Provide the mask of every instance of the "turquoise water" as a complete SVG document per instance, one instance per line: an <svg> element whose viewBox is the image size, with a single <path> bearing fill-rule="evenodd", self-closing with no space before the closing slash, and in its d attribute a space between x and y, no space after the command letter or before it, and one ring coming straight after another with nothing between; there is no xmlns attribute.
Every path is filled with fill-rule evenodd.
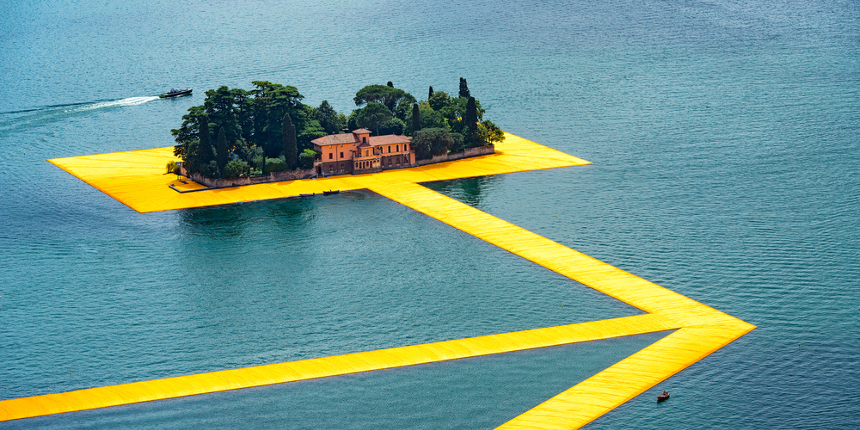
<svg viewBox="0 0 860 430"><path fill-rule="evenodd" d="M349 111L356 89L390 80L422 99L428 87L455 93L460 75L502 129L596 163L590 166L430 184L431 188L754 324L756 330L594 422L591 428L860 428L860 318L857 314L860 247L860 9L855 2L555 2L399 3L378 1L301 3L153 2L141 6L117 2L41 3L13 1L0 6L0 358L0 398L5 399L126 382L636 314L634 309L369 192L140 215L43 160L48 158L167 146L187 107L202 103L202 90L223 85L250 88L254 79L295 85L311 105L327 98L337 110ZM483 428L496 426L663 336L655 334L5 423L0 428L384 427ZM194 87L196 95L172 101L152 98L169 87ZM653 393L670 389L673 399L658 406Z"/></svg>

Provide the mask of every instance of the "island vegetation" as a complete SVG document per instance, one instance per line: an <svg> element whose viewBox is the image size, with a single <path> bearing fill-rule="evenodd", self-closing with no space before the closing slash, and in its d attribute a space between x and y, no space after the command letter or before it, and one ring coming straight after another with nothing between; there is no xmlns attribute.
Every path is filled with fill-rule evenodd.
<svg viewBox="0 0 860 430"><path fill-rule="evenodd" d="M337 112L326 99L317 107L302 104L303 97L295 87L255 80L251 90L223 87L206 91L203 105L191 107L183 117L181 127L171 130L176 142L174 154L182 160L187 176L197 173L208 178L234 179L243 176L259 176L282 171L312 168L319 155L314 149L313 140L328 135L364 128L379 136L392 134L410 136L416 160L424 160L444 154L460 152L468 148L488 145L504 140L504 134L493 122L483 119L484 111L479 101L471 96L465 79L461 78L457 97L430 87L427 99L419 101L412 95L389 82L385 85L369 85L359 90L353 99L356 107L349 115ZM167 171L178 172L178 166L169 162Z"/></svg>

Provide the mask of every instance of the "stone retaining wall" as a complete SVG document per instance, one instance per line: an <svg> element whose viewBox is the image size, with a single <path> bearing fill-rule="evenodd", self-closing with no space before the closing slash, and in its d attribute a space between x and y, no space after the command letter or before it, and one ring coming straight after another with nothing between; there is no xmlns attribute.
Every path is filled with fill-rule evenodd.
<svg viewBox="0 0 860 430"><path fill-rule="evenodd" d="M297 170L271 173L267 176L251 177L242 177L234 179L219 179L207 178L197 173L191 176L192 180L209 188L222 188L263 183L315 178L316 174L315 169L309 169L305 170ZM494 145L481 146L483 147L466 148L463 152L455 153L450 153L445 155L435 156L430 159L421 160L417 160L416 164L420 166L478 156L490 154L494 154ZM184 167L180 172L185 176ZM408 164L398 168L409 167Z"/></svg>
<svg viewBox="0 0 860 430"><path fill-rule="evenodd" d="M219 188L230 187L254 184L295 180L312 178L316 176L314 169L308 169L304 170L298 170L278 172L273 172L266 176L252 177L242 177L234 179L216 179L204 177L198 173L193 174L191 179L196 182L211 188Z"/></svg>
<svg viewBox="0 0 860 430"><path fill-rule="evenodd" d="M450 153L445 155L435 156L430 159L417 160L417 165L421 166L426 165L472 157L491 154L494 154L494 144L485 146L470 148L466 148L463 152L455 153Z"/></svg>

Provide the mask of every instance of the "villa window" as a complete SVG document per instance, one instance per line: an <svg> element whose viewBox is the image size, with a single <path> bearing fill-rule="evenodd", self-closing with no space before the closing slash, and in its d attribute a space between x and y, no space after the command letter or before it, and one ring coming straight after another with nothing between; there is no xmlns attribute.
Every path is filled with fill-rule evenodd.
<svg viewBox="0 0 860 430"><path fill-rule="evenodd" d="M399 145L396 145L395 152L399 152Z"/></svg>
<svg viewBox="0 0 860 430"><path fill-rule="evenodd" d="M344 158L344 153L342 152L340 152L340 158Z"/></svg>
<svg viewBox="0 0 860 430"><path fill-rule="evenodd" d="M333 157L333 153L329 153L328 155L329 157L327 158L332 159Z"/></svg>

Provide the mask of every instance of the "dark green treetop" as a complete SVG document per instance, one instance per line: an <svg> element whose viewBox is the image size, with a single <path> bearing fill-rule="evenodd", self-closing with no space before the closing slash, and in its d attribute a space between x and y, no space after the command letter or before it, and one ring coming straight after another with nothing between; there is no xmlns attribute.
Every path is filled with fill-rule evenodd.
<svg viewBox="0 0 860 430"><path fill-rule="evenodd" d="M291 119L289 113L285 113L282 122L282 130L284 155L287 165L291 170L297 166L297 159L298 149L296 131Z"/></svg>
<svg viewBox="0 0 860 430"><path fill-rule="evenodd" d="M459 90L459 97L468 98L470 97L470 92L467 85L466 79L460 77Z"/></svg>
<svg viewBox="0 0 860 430"><path fill-rule="evenodd" d="M230 147L227 141L225 129L223 126L219 129L216 150L216 160L217 170L220 176L224 171L224 169L227 164L229 157L228 155Z"/></svg>
<svg viewBox="0 0 860 430"><path fill-rule="evenodd" d="M416 102L412 107L412 121L411 134L413 134L421 129L420 116L420 111L419 106Z"/></svg>
<svg viewBox="0 0 860 430"><path fill-rule="evenodd" d="M379 135L379 126L393 117L391 111L383 104L375 102L370 102L363 108L356 110L355 113L356 122L359 127L364 127L376 131L377 135Z"/></svg>
<svg viewBox="0 0 860 430"><path fill-rule="evenodd" d="M417 101L414 97L406 91L385 85L369 85L358 91L354 99L356 106L362 106L369 103L374 102L382 104L387 107L392 114L395 114L401 110L397 108L402 105L409 106ZM404 113L408 113L407 109Z"/></svg>

